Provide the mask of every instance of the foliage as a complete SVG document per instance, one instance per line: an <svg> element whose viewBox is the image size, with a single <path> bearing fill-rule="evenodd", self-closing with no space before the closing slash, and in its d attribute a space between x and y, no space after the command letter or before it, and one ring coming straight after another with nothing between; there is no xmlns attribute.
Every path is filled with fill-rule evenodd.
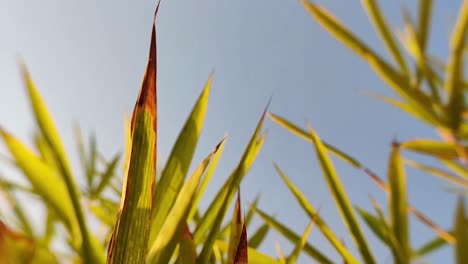
<svg viewBox="0 0 468 264"><path fill-rule="evenodd" d="M437 226L422 213L410 205L407 198L405 164L442 178L453 184L458 188L466 190L468 170L467 162L466 129L468 125L467 114L468 110L465 101L464 54L468 23L468 1L463 1L458 18L452 31L450 39L451 51L446 63L436 60L426 50L430 26L432 7L432 0L419 0L418 24L414 25L408 12L404 13L405 23L404 34L399 45L376 1L372 0L361 0L362 6L393 61L388 62L349 30L345 25L323 8L314 3L303 0L302 4L315 21L340 42L365 61L371 68L397 95L397 99L379 95L374 96L398 108L435 129L440 134L440 140L416 138L400 142L393 142L388 163L387 181L383 180L353 157L320 139L309 124L307 131L275 114L269 114L270 119L313 145L329 189L334 199L336 206L360 256L360 260L347 249L300 191L276 164L276 169L310 219L315 219L318 228L346 263L378 263L354 215L358 213L368 227L390 251L395 263L408 263L434 251L446 244L454 244L457 263L465 263L467 229L467 225L462 198L460 199L452 230L445 230ZM384 215L380 205L372 198L375 214L358 207L352 208L344 188L329 157L330 152L365 173L387 194L388 217ZM413 215L436 233L437 237L417 250L410 245L408 212ZM444 169L402 158L402 150L410 151L430 156L446 168ZM295 234L260 210L254 210L272 227L289 239L297 241L299 234ZM304 252L319 262L329 262L328 258L322 255L310 245ZM401 46L406 50L407 54L402 53ZM411 63L415 65L414 69L410 68Z"/></svg>
<svg viewBox="0 0 468 264"><path fill-rule="evenodd" d="M465 101L466 81L463 76L468 24L468 0L463 2L450 38L450 54L445 63L428 53L427 46L432 14L432 0L419 0L417 23L413 23L409 12L404 13L404 34L398 38L392 32L375 0L362 0L362 6L393 61L388 61L363 42L335 17L318 5L302 0L304 8L326 31L364 60L395 94L397 98L373 95L427 124L438 132L440 139L414 138L400 142L394 141L389 152L386 180L379 177L355 158L321 139L310 125L305 129L276 114L263 113L238 163L219 190L206 210L197 207L214 172L226 142L223 138L188 176L206 113L213 75L209 77L177 139L162 172L156 176L157 150L157 68L156 27L153 23L148 64L131 120L126 120L126 149L123 159L119 154L108 160L98 152L95 138L91 136L87 148L81 132L77 127L78 147L86 185L80 189L77 183L77 174L73 171L52 118L26 67L22 65L22 75L38 129L35 134L33 150L2 127L0 133L13 163L29 184L25 185L5 177L0 178L1 193L9 201L10 209L0 222L0 263L60 263L64 261L79 263L258 263L295 263L302 253L320 263L336 263L307 240L313 227L318 229L345 263L379 263L380 259L375 254L362 227L362 222L390 250L394 263L410 263L449 244L453 246L457 263L468 263L468 220L463 198L459 199L453 221L454 227L445 231L408 202L405 165L411 166L443 179L465 192L468 185L468 107ZM259 153L265 140L262 129L265 116L313 146L330 193L353 242L352 248L346 246L309 200L278 165L273 166L311 222L302 233L297 233L257 206L258 199L253 202L246 215L242 216L239 187ZM331 154L363 172L387 195L387 216L378 201L372 200L374 213L353 205L330 158ZM295 246L289 255L278 251L278 257L267 256L257 250L271 228ZM414 216L435 233L435 237L420 248L411 246L409 216ZM45 218L31 217L24 207L24 195L34 197L44 206ZM404 158L404 150L432 157L440 166L428 165ZM248 236L247 230L254 214L265 222ZM238 193L232 218L226 219L227 210ZM43 233L33 228L36 222L45 226ZM66 247L55 249L57 243Z"/></svg>

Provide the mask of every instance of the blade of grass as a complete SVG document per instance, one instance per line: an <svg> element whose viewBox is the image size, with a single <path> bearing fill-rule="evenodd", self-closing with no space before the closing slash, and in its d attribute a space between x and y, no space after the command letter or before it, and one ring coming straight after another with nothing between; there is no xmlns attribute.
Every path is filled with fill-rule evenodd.
<svg viewBox="0 0 468 264"><path fill-rule="evenodd" d="M258 208L252 207L255 213L267 224L274 229L292 243L294 244L302 238L286 226L281 223ZM308 243L304 244L304 250L309 256L315 260L320 263L325 263L329 264L334 263L318 249Z"/></svg>
<svg viewBox="0 0 468 264"><path fill-rule="evenodd" d="M148 63L136 104L133 112L131 130L132 139L130 159L128 173L125 177L119 212L108 250L107 263L144 263L148 248L148 238L150 230L150 226L153 192L153 186L155 179L156 168L157 126L157 97L156 93L157 73L156 34L154 21L152 29L150 49ZM159 5L158 3L155 14L156 17Z"/></svg>
<svg viewBox="0 0 468 264"><path fill-rule="evenodd" d="M163 170L160 179L156 185L153 201L154 207L152 215L152 223L150 241L154 240L159 232L165 219L169 212L174 202L186 176L194 153L197 145L198 139L202 129L205 115L207 109L209 96L213 75L211 74L206 84L183 128L179 135L177 140L172 150L166 165Z"/></svg>
<svg viewBox="0 0 468 264"><path fill-rule="evenodd" d="M392 146L389 162L388 174L389 190L388 194L389 206L390 220L393 233L400 247L401 252L400 254L403 258L401 263L409 263L410 261L409 228L409 223L407 214L406 179L399 147L395 142Z"/></svg>
<svg viewBox="0 0 468 264"><path fill-rule="evenodd" d="M420 170L424 171L433 175L441 178L459 186L464 186L462 187L468 188L468 179L463 178L459 176L448 172L438 168L432 166L428 166L411 160L405 160L405 163L410 166Z"/></svg>
<svg viewBox="0 0 468 264"><path fill-rule="evenodd" d="M465 212L464 198L460 197L457 202L456 213L454 218L455 222L454 229L454 235L457 240L457 243L455 247L455 252L456 260L458 264L468 263L468 250L467 252L468 244L468 219Z"/></svg>
<svg viewBox="0 0 468 264"><path fill-rule="evenodd" d="M409 73L408 67L400 50L397 45L397 44L392 35L388 25L376 1L374 0L362 0L361 3L367 14L370 20L373 24L380 37L384 43L388 51L398 65L401 71L406 75L410 74Z"/></svg>
<svg viewBox="0 0 468 264"><path fill-rule="evenodd" d="M196 244L199 245L210 228L212 228L216 218L220 214L224 216L225 211L220 211L223 206L224 201L228 196L226 203L230 203L234 196L235 192L243 178L252 165L263 144L265 136L260 134L264 122L265 112L264 112L258 123L256 128L238 164L218 192L197 226L197 227L194 233L194 239ZM229 188L232 184L233 188Z"/></svg>
<svg viewBox="0 0 468 264"><path fill-rule="evenodd" d="M267 234L270 229L270 226L269 225L265 223L258 228L249 239L248 243L251 248L255 248L255 249L259 247L266 237ZM252 210L250 210L251 213L255 212ZM253 207L256 207L256 205L253 205Z"/></svg>
<svg viewBox="0 0 468 264"><path fill-rule="evenodd" d="M169 213L160 231L162 235L157 236L154 242L150 247L147 258L147 263L169 263L174 250L182 235L186 224L186 219L191 207L193 198L199 186L201 179L213 156L214 156L222 142L220 142L215 148L202 162L195 170L192 175L182 187L172 209Z"/></svg>
<svg viewBox="0 0 468 264"><path fill-rule="evenodd" d="M375 260L364 236L360 228L359 224L353 211L352 206L349 200L338 176L336 173L331 161L329 158L325 147L313 129L309 125L309 132L312 138L322 171L328 186L341 215L344 223L352 235L353 240L361 255L363 260L367 263L375 263Z"/></svg>
<svg viewBox="0 0 468 264"><path fill-rule="evenodd" d="M33 153L17 139L2 129L0 129L0 133L7 147L14 158L16 164L21 170L31 184L37 194L41 196L57 213L64 221L65 225L70 230L73 235L81 235L77 232L74 212L72 203L67 192L67 189L63 181L51 167L46 165L42 160ZM55 190L52 192L49 190Z"/></svg>
<svg viewBox="0 0 468 264"><path fill-rule="evenodd" d="M211 162L203 178L198 191L197 192L193 202L191 210L188 217L187 218L188 223L192 220L196 213L198 209L198 205L205 191L206 187L207 187L216 168L219 160L223 152L227 137L226 136L223 140Z"/></svg>
<svg viewBox="0 0 468 264"><path fill-rule="evenodd" d="M243 223L241 215L241 207L240 188L239 188L237 193L237 197L234 209L234 211L230 226L231 226L230 231L229 247L228 256L228 264L231 264L235 262L234 256L235 257L238 249L243 227L245 223Z"/></svg>
<svg viewBox="0 0 468 264"><path fill-rule="evenodd" d="M268 117L273 121L284 128L289 131L293 134L307 141L313 143L312 138L310 134L306 131L300 128L286 119L277 115L268 112ZM322 140L323 145L333 154L338 157L342 159L351 165L357 168L362 168L362 166L357 160L331 145Z"/></svg>
<svg viewBox="0 0 468 264"><path fill-rule="evenodd" d="M115 174L115 170L120 159L120 155L118 154L117 154L108 165L106 169L102 175L101 175L99 184L93 192L93 196L98 197L104 189L109 184L110 180Z"/></svg>
<svg viewBox="0 0 468 264"><path fill-rule="evenodd" d="M248 254L250 263L259 264L280 264L277 260L256 250L249 247L248 250ZM218 247L222 252L227 253L228 249L228 245L229 244L224 241L220 240L216 240L214 246Z"/></svg>
<svg viewBox="0 0 468 264"><path fill-rule="evenodd" d="M447 77L444 86L448 94L449 100L448 104L450 121L452 129L457 130L462 119L462 113L465 107L465 100L463 88L461 82L464 70L463 59L463 49L465 45L468 28L468 1L463 1L462 5L459 10L459 14L450 39L450 52L446 72Z"/></svg>
<svg viewBox="0 0 468 264"><path fill-rule="evenodd" d="M80 201L80 193L74 179L70 165L67 159L65 150L60 139L58 132L44 102L35 86L29 73L24 64L21 64L22 73L31 106L37 123L43 136L51 147L60 169L61 175L64 181L73 206L75 216L79 227L81 239L81 248L83 259L86 263L103 263L105 258L102 249L91 235L87 227Z"/></svg>
<svg viewBox="0 0 468 264"><path fill-rule="evenodd" d="M248 264L248 247L246 226L244 222L241 230L241 234L238 243L237 249L234 256L233 263L234 264Z"/></svg>
<svg viewBox="0 0 468 264"><path fill-rule="evenodd" d="M434 252L434 251L438 250L447 245L447 242L442 238L438 236L430 240L423 244L420 248L415 251L415 256L419 258Z"/></svg>
<svg viewBox="0 0 468 264"><path fill-rule="evenodd" d="M196 250L196 246L193 240L193 236L189 229L187 224L185 224L184 232L180 241L179 248L179 252L178 257L177 264L195 264L196 262L197 254Z"/></svg>
<svg viewBox="0 0 468 264"><path fill-rule="evenodd" d="M419 138L411 140L405 141L400 143L401 148L422 154L433 156L437 158L444 159L454 159L458 158L458 153L455 144L428 139L422 139ZM465 151L467 151L468 147L464 146Z"/></svg>
<svg viewBox="0 0 468 264"><path fill-rule="evenodd" d="M349 155L333 146L324 142L322 142L325 147L333 154L339 158L346 162L352 166L365 172L376 185L382 190L388 193L388 188L384 181L379 178L376 174L366 167L355 158ZM437 234L446 240L449 244L453 244L455 240L454 240L453 236L448 233L444 230L435 224L427 217L417 209L408 204L407 208L409 212L415 216L419 220L426 225ZM304 130L295 125L287 120L283 118L270 113L269 118L292 133L306 140L307 141L312 142L312 137ZM448 160L442 160L443 163L449 162ZM456 164L450 161L450 162L451 165ZM404 145L404 141L402 144Z"/></svg>
<svg viewBox="0 0 468 264"><path fill-rule="evenodd" d="M311 219L310 223L308 225L304 231L304 232L301 238L296 245L296 246L288 258L287 262L288 264L292 264L296 263L297 260L306 243L307 243L307 239L312 229L315 219Z"/></svg>
<svg viewBox="0 0 468 264"><path fill-rule="evenodd" d="M338 239L331 229L328 226L323 219L319 216L317 212L313 207L307 200L307 199L299 190L289 179L285 174L279 167L277 164L273 164L276 170L295 197L297 201L311 220L314 219L317 225L317 226L326 238L332 245L335 249L343 258L346 262L351 263L359 263L357 259L349 252L343 244L340 239Z"/></svg>
<svg viewBox="0 0 468 264"><path fill-rule="evenodd" d="M383 223L380 221L379 217L377 217L373 215L365 210L357 207L356 210L372 232L376 235L376 237L389 247L391 242L389 240L387 230Z"/></svg>
<svg viewBox="0 0 468 264"><path fill-rule="evenodd" d="M424 112L438 123L442 125L442 122L438 116L433 110L431 106L431 101L429 97L421 91L413 88L411 86L409 78L394 69L371 49L351 33L344 25L325 10L315 4L311 3L306 0L301 0L301 2L313 18L326 30L337 39L368 63L369 65L386 84L396 93L406 101L419 112Z"/></svg>
<svg viewBox="0 0 468 264"><path fill-rule="evenodd" d="M418 38L419 44L422 50L425 51L426 49L427 43L429 36L429 31L432 15L431 17L432 9L432 0L421 0L419 1L418 30Z"/></svg>
<svg viewBox="0 0 468 264"><path fill-rule="evenodd" d="M243 178L253 163L263 144L265 139L265 134L259 135L261 130L265 114L263 114L241 160L236 168L218 193L217 197L222 197L221 203L220 205L216 197L214 201L210 206L196 230L195 235L195 240L197 243L197 234L204 234L199 231L204 229L204 228L211 227L205 239L205 242L202 250L199 256L198 263L202 264L207 262L211 257L212 247L218 234L228 207L228 205L233 198ZM211 211L218 206L220 206L219 210ZM202 224L208 224L208 226L203 227Z"/></svg>

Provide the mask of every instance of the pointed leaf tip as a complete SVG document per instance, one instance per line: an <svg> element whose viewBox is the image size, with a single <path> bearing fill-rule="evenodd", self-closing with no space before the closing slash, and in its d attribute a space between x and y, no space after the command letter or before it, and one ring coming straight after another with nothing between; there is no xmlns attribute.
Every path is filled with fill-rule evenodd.
<svg viewBox="0 0 468 264"><path fill-rule="evenodd" d="M234 259L234 264L248 264L248 248L247 235L245 222L242 227L241 235Z"/></svg>
<svg viewBox="0 0 468 264"><path fill-rule="evenodd" d="M153 117L155 120L157 117L156 111L157 97L156 93L157 81L157 62L156 39L155 24L153 24L151 36L150 50L149 55L148 62L138 98L134 111L133 117L132 128L132 132L136 112L144 111L148 111ZM156 123L154 123L154 128L156 131ZM156 11L157 12L159 5L159 3Z"/></svg>

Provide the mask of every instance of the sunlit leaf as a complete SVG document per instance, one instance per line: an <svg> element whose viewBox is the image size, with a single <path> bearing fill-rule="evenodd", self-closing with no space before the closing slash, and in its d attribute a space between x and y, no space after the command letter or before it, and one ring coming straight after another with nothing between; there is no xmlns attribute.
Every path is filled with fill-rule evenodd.
<svg viewBox="0 0 468 264"><path fill-rule="evenodd" d="M421 170L448 181L453 183L454 184L465 187L468 187L468 179L467 179L443 170L432 166L428 166L411 160L405 160L405 163L413 167Z"/></svg>
<svg viewBox="0 0 468 264"><path fill-rule="evenodd" d="M460 264L468 263L468 250L467 252L468 244L468 218L465 212L465 207L464 198L460 197L457 204L456 211L454 218L455 223L454 228L454 235L457 241L455 248L455 254L457 263Z"/></svg>
<svg viewBox="0 0 468 264"><path fill-rule="evenodd" d="M465 99L463 86L461 84L464 70L463 59L463 49L465 45L468 28L468 1L463 1L462 5L459 10L459 14L450 38L450 52L446 72L447 77L445 81L444 86L448 95L448 103L449 115L452 129L458 130L462 117L462 113L465 108Z"/></svg>
<svg viewBox="0 0 468 264"><path fill-rule="evenodd" d="M182 187L171 210L168 215L161 229L161 235L157 236L154 242L150 246L147 258L147 263L169 263L170 258L184 231L186 224L187 217L191 207L193 199L198 188L202 177L210 161L217 151L222 142L220 142L215 148L202 162L195 170L192 175Z"/></svg>
<svg viewBox="0 0 468 264"><path fill-rule="evenodd" d="M136 104L133 112L131 130L132 139L130 161L127 175L125 176L119 212L108 250L107 263L144 263L148 248L148 238L150 230L151 210L153 195L153 185L155 180L156 160L157 116L156 84L157 80L156 49L156 39L155 24L153 24L149 56L148 63Z"/></svg>
<svg viewBox="0 0 468 264"><path fill-rule="evenodd" d="M67 157L58 132L44 102L35 86L29 73L25 65L22 65L22 73L29 99L32 107L36 122L40 129L42 135L50 146L59 167L60 175L62 177L71 200L76 220L78 224L81 238L75 236L75 241L81 241L81 249L84 262L95 263L103 263L105 258L102 249L98 244L95 238L89 233L80 201L80 193L74 179Z"/></svg>
<svg viewBox="0 0 468 264"><path fill-rule="evenodd" d="M276 170L283 180L295 197L300 206L301 206L310 219L314 219L319 229L340 255L349 263L358 263L358 261L346 248L338 237L334 233L325 222L319 215L313 206L307 200L307 199L293 183L289 179L281 169L275 164L274 165Z"/></svg>
<svg viewBox="0 0 468 264"><path fill-rule="evenodd" d="M165 219L174 203L178 193L182 185L188 171L194 153L197 145L198 140L203 124L208 104L208 100L213 76L211 75L206 83L203 91L199 97L178 138L172 150L168 160L162 172L160 180L156 184L153 202L154 207L152 213L152 223L150 241L154 240L159 232Z"/></svg>
<svg viewBox="0 0 468 264"><path fill-rule="evenodd" d="M220 215L223 217L226 212L227 206L233 198L240 183L252 165L262 146L266 135L261 135L261 130L263 125L265 112L260 119L254 132L238 164L218 192L201 219L194 233L194 239L197 246L207 234L210 229L213 230L214 224ZM220 226L221 222L219 222ZM212 240L213 244L214 240Z"/></svg>
<svg viewBox="0 0 468 264"><path fill-rule="evenodd" d="M258 228L249 239L248 243L251 248L258 248L262 242L263 242L267 235L269 230L270 230L270 226L269 225L265 223ZM251 207L256 207L256 205L254 205ZM255 211L251 210L249 211L253 212Z"/></svg>
<svg viewBox="0 0 468 264"><path fill-rule="evenodd" d="M411 254L410 255L409 234L409 222L407 212L406 181L406 177L404 172L402 159L400 155L400 150L398 144L393 144L389 160L388 173L389 190L388 195L390 220L392 231L399 245L400 252L394 252L394 257L400 256L403 258L399 260L402 263L409 263Z"/></svg>
<svg viewBox="0 0 468 264"><path fill-rule="evenodd" d="M292 243L294 244L301 239L301 236L292 231L292 230L283 224L282 224L261 210L257 208L252 207L253 209L263 220L266 223L279 233L281 234ZM304 252L308 254L311 258L315 259L318 263L327 263L329 264L334 263L319 250L313 246L308 243L304 244Z"/></svg>
<svg viewBox="0 0 468 264"><path fill-rule="evenodd" d="M328 155L325 147L313 129L309 125L309 132L312 138L321 168L328 186L341 215L342 219L352 236L353 240L365 262L370 263L375 263L375 261L372 253L358 223L353 209L340 180Z"/></svg>
<svg viewBox="0 0 468 264"><path fill-rule="evenodd" d="M388 25L376 1L374 0L361 0L362 5L366 11L368 16L376 29L390 54L393 58L400 68L400 70L406 74L409 72L408 68L401 52L397 45L397 44L392 35Z"/></svg>

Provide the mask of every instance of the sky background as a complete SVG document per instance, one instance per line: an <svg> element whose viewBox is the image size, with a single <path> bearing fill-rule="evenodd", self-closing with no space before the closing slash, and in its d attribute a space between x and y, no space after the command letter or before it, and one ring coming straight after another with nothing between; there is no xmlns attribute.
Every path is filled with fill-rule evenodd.
<svg viewBox="0 0 468 264"><path fill-rule="evenodd" d="M385 178L391 140L395 137L400 140L416 137L435 137L433 130L388 105L363 95L362 90L392 95L391 91L373 73L366 64L322 30L297 1L264 0L250 1L224 1L208 0L192 1L173 0L162 2L157 21L158 63L158 146L159 158L166 159L176 138L211 71L215 72L206 120L193 163L198 164L227 131L229 135L225 151L201 206L205 207L239 160L260 116L271 96L272 100L269 110L303 126L309 121L322 138L354 156L381 176ZM130 1L90 0L70 1L48 0L38 1L0 0L0 125L29 143L34 125L18 68L17 59L20 55L25 61L55 120L76 169L79 165L73 131L73 121L79 122L85 134L96 132L100 151L109 158L124 148L124 114L132 111L147 61L151 27L156 1ZM242 199L244 207L260 192L261 198L259 206L298 232L302 232L308 223L308 219L272 167L272 161L276 162L317 208L330 226L344 238L347 247L353 247L334 205L316 160L313 147L267 119L265 127L268 131L266 142L256 162L242 184ZM445 191L446 183L408 167L409 201L427 215L444 228L451 226L455 197ZM316 2L322 4L381 54L388 57L358 1L334 0ZM365 175L338 160L334 160L346 190L354 204L370 209L369 193L385 207L386 197ZM435 14L430 37L429 52L444 58L447 54L447 39L458 9L459 1L434 1ZM401 7L406 4L414 14L417 1L379 1L393 29L402 27ZM426 227L412 219L411 240L415 248L434 236ZM273 231L261 249L275 255L274 245L277 240L288 254L292 247ZM391 263L389 254L371 233L367 232L379 263ZM315 228L308 240L338 261L337 256ZM434 263L451 262L452 249L448 247L426 259ZM10 168L0 165L0 172L11 172ZM302 257L300 263L309 263L310 258ZM2 145L0 151L6 153Z"/></svg>

